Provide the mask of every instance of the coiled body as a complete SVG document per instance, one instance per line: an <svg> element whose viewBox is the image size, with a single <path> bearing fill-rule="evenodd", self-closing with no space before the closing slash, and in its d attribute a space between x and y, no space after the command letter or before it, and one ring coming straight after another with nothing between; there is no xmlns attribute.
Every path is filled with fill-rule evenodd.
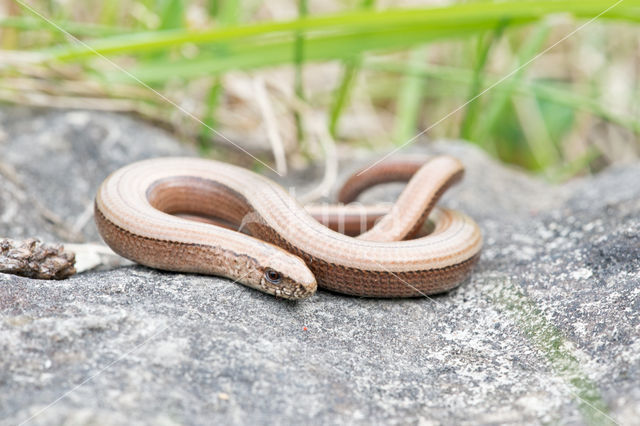
<svg viewBox="0 0 640 426"><path fill-rule="evenodd" d="M106 243L121 255L145 265L160 269L226 276L239 282L277 296L294 299L306 298L315 292L316 286L351 295L378 297L409 297L439 293L453 288L468 276L480 253L482 242L480 230L472 219L456 211L432 208L444 189L461 177L461 164L451 157L438 157L411 173L412 179L390 212L366 233L357 238L339 233L322 224L294 200L283 188L264 177L242 168L209 160L189 158L167 158L148 160L126 166L109 176L101 186L96 197L95 215L99 230ZM175 214L189 214L214 217L242 226L251 236L221 227L185 219ZM435 229L427 236L406 240L415 234L430 213ZM367 185L360 184L355 193Z"/></svg>

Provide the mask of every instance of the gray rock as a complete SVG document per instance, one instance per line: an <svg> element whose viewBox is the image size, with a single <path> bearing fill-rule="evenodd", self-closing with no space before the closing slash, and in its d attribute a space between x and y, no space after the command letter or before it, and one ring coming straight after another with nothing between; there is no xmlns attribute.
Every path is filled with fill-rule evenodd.
<svg viewBox="0 0 640 426"><path fill-rule="evenodd" d="M100 239L92 220L94 191L108 174L124 164L156 156L181 155L193 155L193 151L173 140L164 132L121 115L80 111L32 111L24 108L8 109L0 109L0 183L4 189L0 193L0 235L15 237L39 236L45 239L61 239L79 241Z"/></svg>
<svg viewBox="0 0 640 426"><path fill-rule="evenodd" d="M1 424L143 424L341 423L480 424L560 423L565 424L638 424L640 406L640 164L611 169L557 188L497 163L470 145L453 142L412 148L417 152L448 152L461 158L469 169L465 181L448 193L444 203L474 216L485 233L485 250L474 275L455 292L431 298L407 300L377 300L347 297L322 291L308 301L295 303L278 300L220 278L160 272L137 266L82 274L63 281L41 281L0 274L0 420ZM14 169L13 184L4 182L0 188L0 232L9 237L41 236L59 240L64 238L38 210L24 209L37 199L86 241L97 238L92 222L81 220L101 179L118 166L144 157L191 152L160 131L119 115L0 109L0 161Z"/></svg>

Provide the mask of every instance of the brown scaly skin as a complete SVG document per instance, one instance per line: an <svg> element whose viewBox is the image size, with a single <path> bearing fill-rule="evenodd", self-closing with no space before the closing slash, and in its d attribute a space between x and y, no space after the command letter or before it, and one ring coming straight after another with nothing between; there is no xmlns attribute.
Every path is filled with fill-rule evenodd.
<svg viewBox="0 0 640 426"><path fill-rule="evenodd" d="M396 203L397 208L373 226L377 238L369 242L370 232L355 239L332 231L315 220L280 187L262 176L228 164L199 159L179 158L154 159L132 164L112 174L99 189L96 201L96 219L106 242L116 251L137 262L161 269L226 276L248 286L287 298L304 298L312 294L318 284L328 289L354 295L374 297L403 297L439 293L455 287L469 274L480 253L482 236L475 222L463 214L450 210L436 209L430 217L435 230L428 235L406 241L425 218L444 189L460 178L462 165L450 157L437 157L416 172ZM226 229L176 217L180 214L217 217L231 224L240 224L256 238Z"/></svg>

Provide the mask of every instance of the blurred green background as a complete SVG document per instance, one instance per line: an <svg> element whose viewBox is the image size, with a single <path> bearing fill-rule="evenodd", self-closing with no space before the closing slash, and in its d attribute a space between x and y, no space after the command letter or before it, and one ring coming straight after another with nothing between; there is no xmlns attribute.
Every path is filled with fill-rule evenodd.
<svg viewBox="0 0 640 426"><path fill-rule="evenodd" d="M98 0L3 0L0 9L0 102L13 104L120 111L136 114L163 126L199 146L203 154L251 163L252 159L233 147L234 143L281 171L316 160L342 158L364 151L403 146L418 134L427 139L467 139L505 162L536 171L555 182L580 174L595 172L609 164L637 159L640 152L639 133L640 1L446 1L302 0L241 1L235 0Z"/></svg>

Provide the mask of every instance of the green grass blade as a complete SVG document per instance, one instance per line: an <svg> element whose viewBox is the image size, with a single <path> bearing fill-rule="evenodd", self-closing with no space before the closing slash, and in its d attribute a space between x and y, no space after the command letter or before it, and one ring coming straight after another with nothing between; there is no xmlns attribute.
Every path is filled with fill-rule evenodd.
<svg viewBox="0 0 640 426"><path fill-rule="evenodd" d="M215 112L219 104L219 102L222 92L223 87L219 77L215 77L207 95L205 103L205 111L202 120L205 124L200 127L200 133L199 137L200 141L199 148L202 154L206 155L210 154L212 147L211 142L214 136L212 129L216 127L215 116Z"/></svg>
<svg viewBox="0 0 640 426"><path fill-rule="evenodd" d="M239 0L224 0L219 3L216 9L216 17L220 25L224 27L227 27L235 25L240 22L241 12L241 6Z"/></svg>
<svg viewBox="0 0 640 426"><path fill-rule="evenodd" d="M282 22L266 22L229 28L214 29L202 31L181 30L148 32L104 38L91 43L89 49L83 46L63 45L48 51L52 59L65 60L94 56L94 51L106 55L128 53L171 48L184 43L211 43L246 38L271 36L294 31L315 32L336 32L340 31L363 35L383 29L404 28L408 26L421 26L425 32L429 28L442 28L447 26L453 30L457 26L463 28L472 27L488 29L495 27L496 23L504 19L521 24L537 20L552 13L565 12L573 14L576 18L593 18L612 5L610 1L596 0L561 0L547 1L508 1L497 3L464 3L437 8L350 12L332 15L310 17ZM619 19L629 22L640 22L640 2L628 0L603 14L601 18Z"/></svg>
<svg viewBox="0 0 640 426"><path fill-rule="evenodd" d="M358 57L351 60L346 60L342 77L339 85L334 94L334 100L330 111L329 126L329 131L332 137L336 138L339 119L347 104L353 83L356 78L360 65L361 59Z"/></svg>
<svg viewBox="0 0 640 426"><path fill-rule="evenodd" d="M161 13L161 17L160 30L183 28L185 8L182 0L163 0L163 7Z"/></svg>
<svg viewBox="0 0 640 426"><path fill-rule="evenodd" d="M334 100L331 106L329 117L329 131L331 136L335 139L337 135L338 122L344 110L348 103L353 85L355 81L360 68L361 56L355 56L352 60L345 60L342 78L334 94ZM364 0L359 7L365 10L373 8L375 4L375 0Z"/></svg>
<svg viewBox="0 0 640 426"><path fill-rule="evenodd" d="M55 23L68 32L77 36L100 37L119 35L126 33L132 33L133 30L123 27L84 23L69 21L60 21ZM55 29L47 22L37 18L22 16L14 17L0 17L0 28L12 28L24 31L51 31L59 34L59 30Z"/></svg>
<svg viewBox="0 0 640 426"><path fill-rule="evenodd" d="M305 51L304 36L302 32L298 32L295 37L294 50L294 65L295 69L294 88L297 97L302 100L305 100L303 75L303 67L305 55ZM294 114L296 127L297 139L299 141L304 141L305 132L304 131L304 126L301 114L297 110ZM300 18L305 18L308 13L308 0L298 0L298 13Z"/></svg>
<svg viewBox="0 0 640 426"><path fill-rule="evenodd" d="M289 64L294 61L293 39L286 39L260 43L250 42L221 44L213 47L207 53L203 52L198 59L167 62L148 62L129 70L133 75L149 83L159 83L176 77L189 78L235 69L253 69L262 67ZM373 31L368 33L348 34L322 34L306 39L305 61L343 60L352 58L357 54L373 50L385 50L411 46L435 40L460 37L478 32L486 27L487 23L477 23L472 26L451 28L447 27L426 29L421 26L398 29ZM113 72L108 77L114 81L126 81L130 78L120 72Z"/></svg>
<svg viewBox="0 0 640 426"><path fill-rule="evenodd" d="M565 83L557 82L553 84L549 82L533 82L521 81L519 85L512 88L498 84L491 89L491 93L513 90L514 95L543 99L556 104L566 106L578 111L584 111L595 115L629 129L635 133L640 135L640 120L630 115L626 117L608 109L596 98L581 94L588 91L580 88L573 88ZM417 66L407 69L406 64L401 62L369 60L362 63L363 68L383 72L403 74L408 73L425 78L432 78L440 81L436 84L432 84L430 92L434 95L438 95L440 90L443 96L449 96L456 91L460 92L457 96L462 96L461 90L466 90L473 78L473 72L467 69L445 66L429 65ZM486 77L485 82L489 87L498 81L498 77ZM390 97L396 90L395 83L391 89Z"/></svg>
<svg viewBox="0 0 640 426"><path fill-rule="evenodd" d="M522 77L527 67L522 65L531 61L540 50L548 36L551 27L545 22L538 24L521 48L517 55L517 60L512 68L517 71L500 85L504 86L496 95L492 97L485 110L487 111L472 132L472 139L476 140L483 144L490 136L490 132L498 122L516 87L521 83Z"/></svg>
<svg viewBox="0 0 640 426"><path fill-rule="evenodd" d="M475 125L479 111L478 109L481 101L478 97L480 93L483 80L484 72L490 51L495 42L500 39L507 24L507 21L501 21L493 32L484 37L480 36L477 43L478 48L477 57L473 72L473 79L470 87L470 91L464 116L461 126L460 137L467 140L472 140L471 128ZM495 152L495 149L487 149L491 152ZM478 142L474 140L472 142ZM489 148L487 145L485 148Z"/></svg>
<svg viewBox="0 0 640 426"><path fill-rule="evenodd" d="M428 49L425 46L411 51L409 60L407 67L409 71L405 76L399 92L396 108L396 118L393 136L396 145L404 144L415 135L418 125L426 80L424 76L416 75L410 71L416 68L423 66L427 58Z"/></svg>

